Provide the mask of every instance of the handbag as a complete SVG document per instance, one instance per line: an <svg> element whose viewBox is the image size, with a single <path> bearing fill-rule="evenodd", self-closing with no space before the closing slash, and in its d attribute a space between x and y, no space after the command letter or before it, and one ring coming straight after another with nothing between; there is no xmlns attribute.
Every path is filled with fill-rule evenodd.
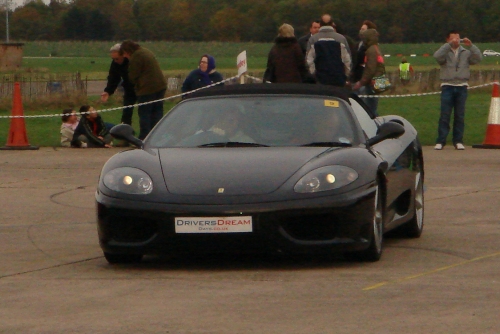
<svg viewBox="0 0 500 334"><path fill-rule="evenodd" d="M384 68L383 74L379 76L375 77L372 78L372 87L375 93L379 94L391 88L393 86L392 85L389 79L386 75L384 62L379 49L377 44L376 47L378 58L377 57L378 63L381 63Z"/></svg>
<svg viewBox="0 0 500 334"><path fill-rule="evenodd" d="M380 76L374 77L372 79L372 87L375 93L381 93L391 88L393 86L392 85L389 79L386 75L385 73Z"/></svg>

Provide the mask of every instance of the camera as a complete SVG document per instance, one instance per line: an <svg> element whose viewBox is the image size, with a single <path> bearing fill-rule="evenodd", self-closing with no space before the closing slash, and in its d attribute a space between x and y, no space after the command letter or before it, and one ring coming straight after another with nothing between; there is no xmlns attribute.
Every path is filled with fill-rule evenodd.
<svg viewBox="0 0 500 334"><path fill-rule="evenodd" d="M460 39L459 42L462 43L464 42L464 39Z"/></svg>

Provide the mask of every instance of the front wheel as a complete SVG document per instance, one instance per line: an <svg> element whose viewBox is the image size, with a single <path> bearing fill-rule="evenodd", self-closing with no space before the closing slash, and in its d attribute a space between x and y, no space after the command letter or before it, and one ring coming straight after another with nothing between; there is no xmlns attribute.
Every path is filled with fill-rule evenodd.
<svg viewBox="0 0 500 334"><path fill-rule="evenodd" d="M141 254L116 254L105 252L104 251L104 256L108 263L113 264L122 264L139 263L142 259L143 255Z"/></svg>
<svg viewBox="0 0 500 334"><path fill-rule="evenodd" d="M374 212L371 227L372 232L370 244L368 248L362 251L354 252L349 253L345 254L348 259L352 259L356 260L374 262L380 260L382 254L383 238L383 221L384 217L383 198L380 186L377 184L374 201Z"/></svg>
<svg viewBox="0 0 500 334"><path fill-rule="evenodd" d="M415 184L414 205L414 215L412 219L408 222L402 226L403 231L405 235L411 238L419 238L422 234L424 222L424 190L422 172L418 172L416 176Z"/></svg>

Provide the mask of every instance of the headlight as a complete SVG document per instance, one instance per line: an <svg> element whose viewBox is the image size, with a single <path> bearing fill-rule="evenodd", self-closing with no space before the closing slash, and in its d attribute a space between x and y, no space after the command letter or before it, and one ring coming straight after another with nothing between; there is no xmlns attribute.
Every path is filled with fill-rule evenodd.
<svg viewBox="0 0 500 334"><path fill-rule="evenodd" d="M106 173L103 179L104 185L110 189L115 191L130 194L148 194L152 192L153 188L153 183L149 175L140 169L128 167L123 167L114 169Z"/></svg>
<svg viewBox="0 0 500 334"><path fill-rule="evenodd" d="M319 168L308 173L297 182L294 188L295 192L302 193L309 193L318 192L336 189L350 184L358 178L358 173L351 168L344 166L334 165Z"/></svg>

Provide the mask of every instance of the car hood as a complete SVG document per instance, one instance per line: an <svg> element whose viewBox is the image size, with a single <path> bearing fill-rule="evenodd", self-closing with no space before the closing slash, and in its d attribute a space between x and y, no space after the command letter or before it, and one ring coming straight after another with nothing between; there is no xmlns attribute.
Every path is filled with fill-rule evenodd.
<svg viewBox="0 0 500 334"><path fill-rule="evenodd" d="M237 147L235 148L176 148L160 149L159 152L162 169L167 188L170 193L180 195L226 196L231 195L255 195L271 193L277 189L296 172L309 161L328 149L324 147L271 147L259 148Z"/></svg>

